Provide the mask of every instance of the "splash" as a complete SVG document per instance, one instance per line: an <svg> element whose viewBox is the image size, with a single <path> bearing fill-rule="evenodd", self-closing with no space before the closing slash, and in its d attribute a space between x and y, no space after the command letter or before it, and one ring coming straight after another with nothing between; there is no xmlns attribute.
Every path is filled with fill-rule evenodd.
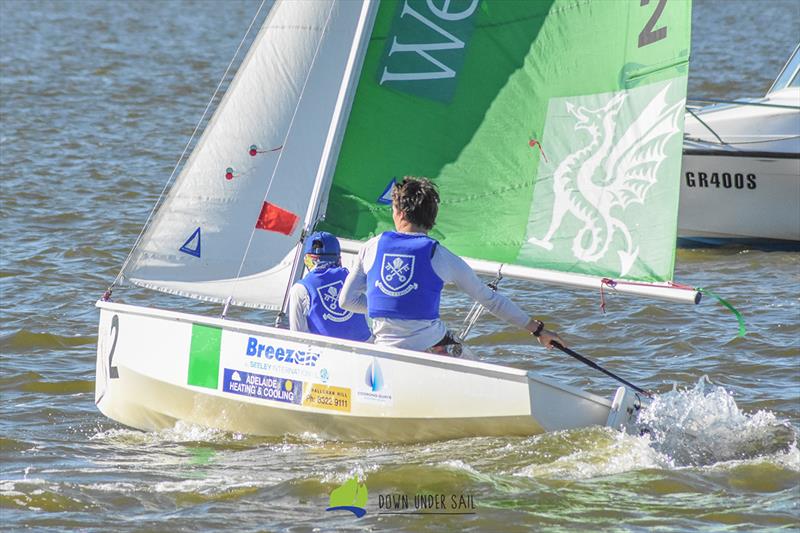
<svg viewBox="0 0 800 533"><path fill-rule="evenodd" d="M632 471L667 468L671 466L670 459L652 448L646 438L631 435L608 428L597 428L590 430L573 430L560 434L560 440L565 438L572 442L568 444L554 442L549 444L556 444L556 454L549 452L539 453L540 459L514 473L518 476L567 480L582 480L626 473ZM547 448L550 436L546 434L533 441L537 446Z"/></svg>
<svg viewBox="0 0 800 533"><path fill-rule="evenodd" d="M671 458L675 466L702 466L724 461L748 459L779 453L790 452L792 447L796 447L797 434L787 422L779 420L769 411L759 411L753 414L743 413L736 404L732 394L723 387L714 385L704 375L691 390L676 390L657 396L641 414L638 421L645 433L649 433L653 449Z"/></svg>
<svg viewBox="0 0 800 533"><path fill-rule="evenodd" d="M238 434L231 434L224 431L178 420L173 427L151 432L145 432L123 428L115 428L101 431L90 437L90 440L106 440L123 444L143 445L152 444L196 442L213 442L231 440L241 440L242 436Z"/></svg>

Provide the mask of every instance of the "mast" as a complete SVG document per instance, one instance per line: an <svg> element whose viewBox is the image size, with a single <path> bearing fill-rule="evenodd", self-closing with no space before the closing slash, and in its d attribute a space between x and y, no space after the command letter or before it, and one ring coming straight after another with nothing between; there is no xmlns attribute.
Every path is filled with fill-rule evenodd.
<svg viewBox="0 0 800 533"><path fill-rule="evenodd" d="M286 294L304 227L311 227L319 209L309 206L324 200L324 181L329 160L336 161L336 126L347 113L347 88L352 77L357 76L359 52L372 2L327 0L323 1L283 1L274 3L268 16L199 141L134 251L124 274L127 280L142 287L201 300L280 311Z"/></svg>
<svg viewBox="0 0 800 533"><path fill-rule="evenodd" d="M330 186L343 134L347 116L352 103L362 62L367 49L368 39L377 11L377 0L364 0L362 7L344 75L341 82L334 112L331 120L311 196L300 239L296 246L294 257L281 310L276 320L276 326L280 324L288 306L288 297L291 287L301 276L303 271L301 258L304 239L313 228L318 220L323 194Z"/></svg>

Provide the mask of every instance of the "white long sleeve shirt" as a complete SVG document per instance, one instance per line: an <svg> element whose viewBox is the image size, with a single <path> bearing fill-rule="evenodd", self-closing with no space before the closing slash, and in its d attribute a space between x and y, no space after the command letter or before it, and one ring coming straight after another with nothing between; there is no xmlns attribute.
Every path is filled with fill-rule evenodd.
<svg viewBox="0 0 800 533"><path fill-rule="evenodd" d="M289 309L289 317L290 329L294 331L306 332L310 332L307 319L310 308L310 296L306 287L301 283L294 283L290 290Z"/></svg>
<svg viewBox="0 0 800 533"><path fill-rule="evenodd" d="M479 302L493 314L511 324L524 329L529 321L529 316L520 308L506 297L492 290L484 284L464 261L440 244L436 248L431 260L433 271L446 283L453 283L461 290ZM422 351L436 344L445 336L446 326L440 319L426 320L409 320L377 317L372 319L375 343ZM366 273L372 268L376 255L379 235L366 242L359 253L357 263L346 278L338 303L342 308L359 313L367 314L366 281Z"/></svg>

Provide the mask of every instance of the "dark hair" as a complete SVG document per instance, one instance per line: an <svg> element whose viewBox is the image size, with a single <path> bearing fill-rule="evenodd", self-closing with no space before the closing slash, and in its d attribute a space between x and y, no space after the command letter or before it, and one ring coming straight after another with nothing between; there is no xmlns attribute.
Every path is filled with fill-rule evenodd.
<svg viewBox="0 0 800 533"><path fill-rule="evenodd" d="M393 206L403 213L406 219L413 224L429 230L434 226L438 211L438 206L440 199L438 192L434 183L423 177L406 176L395 184L392 193Z"/></svg>

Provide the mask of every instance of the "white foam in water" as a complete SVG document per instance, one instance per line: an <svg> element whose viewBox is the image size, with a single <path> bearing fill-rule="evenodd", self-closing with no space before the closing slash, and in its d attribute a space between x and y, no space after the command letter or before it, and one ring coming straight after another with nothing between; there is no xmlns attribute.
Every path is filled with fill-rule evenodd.
<svg viewBox="0 0 800 533"><path fill-rule="evenodd" d="M189 442L224 442L230 440L243 440L243 435L236 433L230 433L220 430L178 420L172 428L146 432L142 431L124 428L114 428L98 432L90 437L90 440L96 440L135 444L184 443Z"/></svg>
<svg viewBox="0 0 800 533"><path fill-rule="evenodd" d="M778 420L770 411L759 411L753 414L742 413L731 394L724 387L713 385L705 375L691 390L676 390L657 396L641 414L638 422L650 432L651 446L657 451L670 457L676 466L689 465L709 465L717 462L758 457L770 454L790 451L796 441L796 435L789 424Z"/></svg>
<svg viewBox="0 0 800 533"><path fill-rule="evenodd" d="M534 478L541 477L559 479L579 480L619 474L631 471L654 468L669 468L673 466L670 458L652 448L648 439L631 435L608 428L598 428L592 431L595 438L581 445L571 453L557 457L552 461L530 464L517 471L514 475ZM547 439L549 435L545 434L538 438Z"/></svg>

